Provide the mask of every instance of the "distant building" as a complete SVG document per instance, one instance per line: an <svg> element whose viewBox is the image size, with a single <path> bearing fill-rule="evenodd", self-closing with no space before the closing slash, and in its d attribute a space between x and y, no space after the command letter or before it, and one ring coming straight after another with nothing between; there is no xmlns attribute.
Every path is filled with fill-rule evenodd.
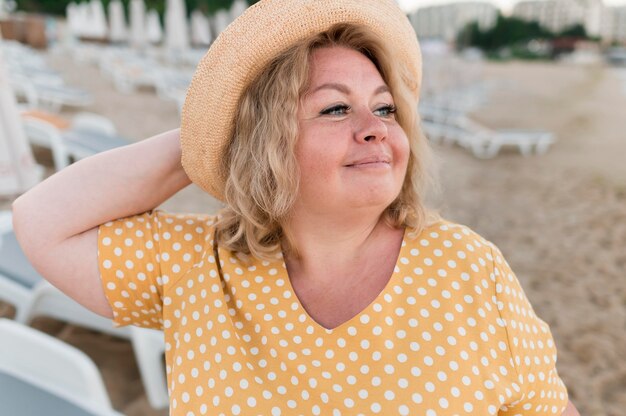
<svg viewBox="0 0 626 416"><path fill-rule="evenodd" d="M518 3L514 6L512 16L520 18L529 21L537 21L542 26L554 32L557 32L576 24L583 24L585 17L585 7L581 2L574 0L526 0Z"/></svg>
<svg viewBox="0 0 626 416"><path fill-rule="evenodd" d="M608 41L613 41L626 42L626 6L622 6L618 7L608 7L605 12L604 15L602 31L602 37Z"/></svg>
<svg viewBox="0 0 626 416"><path fill-rule="evenodd" d="M474 21L478 21L479 27L483 30L493 27L497 19L498 9L492 4L488 2L478 1L474 2L465 2L453 3L442 5L430 6L421 8L409 15L410 20L419 38L438 38L449 42L455 40L457 34L466 24Z"/></svg>
<svg viewBox="0 0 626 416"><path fill-rule="evenodd" d="M530 21L537 21L543 26L555 32L561 31L576 24L580 24L584 26L588 35L593 36L603 36L606 30L607 20L607 10L604 6L601 0L525 0L516 4L513 9L512 15L519 18Z"/></svg>

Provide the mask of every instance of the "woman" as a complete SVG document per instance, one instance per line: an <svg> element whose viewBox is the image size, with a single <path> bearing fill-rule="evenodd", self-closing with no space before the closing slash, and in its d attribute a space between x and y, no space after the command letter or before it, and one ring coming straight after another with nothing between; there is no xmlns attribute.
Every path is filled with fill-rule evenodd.
<svg viewBox="0 0 626 416"><path fill-rule="evenodd" d="M186 99L180 135L174 131L78 162L19 198L14 205L14 227L27 255L46 278L88 308L121 324L164 329L171 414L284 414L478 414L577 414L555 369L556 351L547 325L536 317L522 290L497 248L465 227L438 219L420 203L428 177L428 147L419 132L416 108L421 70L417 40L406 18L392 0L263 0L251 8L219 37L199 66ZM192 181L228 205L218 216L167 214L153 209Z"/></svg>

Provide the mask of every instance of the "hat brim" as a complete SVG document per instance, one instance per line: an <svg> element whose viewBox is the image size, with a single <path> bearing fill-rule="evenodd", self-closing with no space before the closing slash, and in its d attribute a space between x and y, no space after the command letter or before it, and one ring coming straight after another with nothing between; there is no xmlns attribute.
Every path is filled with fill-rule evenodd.
<svg viewBox="0 0 626 416"><path fill-rule="evenodd" d="M275 57L295 43L328 29L337 23L349 23L365 25L381 38L390 49L398 64L404 67L402 72L410 78L404 80L417 96L421 79L421 56L416 35L407 17L393 0L262 0L249 8L219 35L199 64L189 87L182 111L181 130L182 164L191 181L219 200L224 200L224 189L228 173L222 170L222 160L234 131L234 120L241 95L245 89Z"/></svg>

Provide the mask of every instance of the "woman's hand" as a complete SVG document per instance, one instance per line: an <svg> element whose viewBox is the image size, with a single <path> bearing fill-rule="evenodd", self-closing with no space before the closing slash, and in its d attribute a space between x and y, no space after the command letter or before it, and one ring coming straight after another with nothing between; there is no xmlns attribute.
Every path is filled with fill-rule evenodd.
<svg viewBox="0 0 626 416"><path fill-rule="evenodd" d="M112 314L101 284L97 260L97 234L99 225L108 221L144 212L155 208L174 194L191 183L180 163L181 155L179 130L175 129L137 143L108 151L82 160L53 175L18 198L13 204L13 227L19 242L27 257L40 274L63 292L95 313L108 317Z"/></svg>

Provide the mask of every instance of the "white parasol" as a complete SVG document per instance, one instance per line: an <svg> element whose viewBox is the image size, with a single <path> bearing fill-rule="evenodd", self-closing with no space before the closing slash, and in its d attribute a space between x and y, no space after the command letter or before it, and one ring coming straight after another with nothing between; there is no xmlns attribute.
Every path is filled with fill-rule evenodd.
<svg viewBox="0 0 626 416"><path fill-rule="evenodd" d="M81 37L89 34L90 16L90 7L88 3L82 3L78 4L74 4L73 13L71 13L71 17L72 21L71 28L73 34L78 37ZM71 10L68 5L68 12L71 12Z"/></svg>
<svg viewBox="0 0 626 416"><path fill-rule="evenodd" d="M94 39L106 39L108 31L108 26L104 9L104 7L101 0L92 0L89 4L89 15L88 36Z"/></svg>
<svg viewBox="0 0 626 416"><path fill-rule="evenodd" d="M146 31L147 39L150 43L155 44L160 43L163 38L163 32L159 16L157 10L150 10L147 15L146 22Z"/></svg>
<svg viewBox="0 0 626 416"><path fill-rule="evenodd" d="M66 21L67 27L69 31L72 35L76 35L77 13L77 5L72 2L67 4L65 16L66 16Z"/></svg>
<svg viewBox="0 0 626 416"><path fill-rule="evenodd" d="M127 40L128 32L124 9L121 0L112 0L108 7L109 15L109 39L113 42L122 42Z"/></svg>
<svg viewBox="0 0 626 416"><path fill-rule="evenodd" d="M183 0L167 0L166 6L165 17L166 40L165 41L166 47L171 50L181 51L189 48L189 30L186 13L186 7Z"/></svg>
<svg viewBox="0 0 626 416"><path fill-rule="evenodd" d="M230 11L231 21L233 21L242 14L243 14L248 7L248 5L245 0L235 0L232 5Z"/></svg>
<svg viewBox="0 0 626 416"><path fill-rule="evenodd" d="M20 117L16 105L15 98L4 67L4 63L1 34L0 37L0 195L11 196L22 193L40 181L43 171L35 162L29 145L20 121Z"/></svg>
<svg viewBox="0 0 626 416"><path fill-rule="evenodd" d="M200 46L207 46L211 44L212 39L210 27L208 18L199 10L195 10L191 15L191 41L193 45Z"/></svg>
<svg viewBox="0 0 626 416"><path fill-rule="evenodd" d="M220 10L214 14L212 21L212 24L214 31L216 38L220 33L226 29L228 25L232 22L231 16L229 11L225 10Z"/></svg>
<svg viewBox="0 0 626 416"><path fill-rule="evenodd" d="M131 45L136 48L140 48L144 47L146 43L145 28L146 19L145 4L143 0L131 0L130 7L130 37Z"/></svg>
<svg viewBox="0 0 626 416"><path fill-rule="evenodd" d="M5 18L7 14L7 12L5 2L4 0L0 0L0 19Z"/></svg>

